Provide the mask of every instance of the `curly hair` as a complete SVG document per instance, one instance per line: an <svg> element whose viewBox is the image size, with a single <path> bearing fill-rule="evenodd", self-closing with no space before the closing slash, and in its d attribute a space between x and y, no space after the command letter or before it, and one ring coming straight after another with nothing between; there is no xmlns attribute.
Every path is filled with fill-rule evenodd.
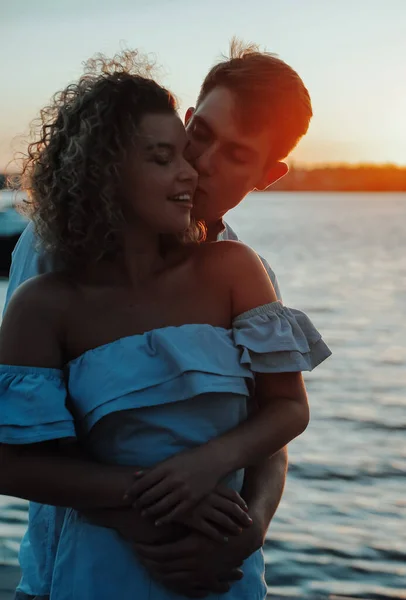
<svg viewBox="0 0 406 600"><path fill-rule="evenodd" d="M50 105L41 110L38 126L33 125L34 134L39 130L23 160L22 185L28 197L24 210L33 219L39 240L47 250L55 254L68 266L80 263L97 261L107 256L115 257L121 248L121 232L125 220L120 201L120 181L126 155L142 116L152 113L176 113L175 97L152 78L153 65L136 51L127 50L110 59L100 54L86 62L84 74L77 83L71 84L54 96ZM197 241L202 237L202 226L191 225L188 231L177 238L180 242Z"/></svg>

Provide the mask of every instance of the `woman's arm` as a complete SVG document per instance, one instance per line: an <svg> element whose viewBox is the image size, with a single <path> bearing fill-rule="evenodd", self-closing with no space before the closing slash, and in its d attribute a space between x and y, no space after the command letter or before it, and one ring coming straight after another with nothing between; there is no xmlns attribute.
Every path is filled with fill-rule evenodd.
<svg viewBox="0 0 406 600"><path fill-rule="evenodd" d="M140 478L130 488L128 494L135 502L135 506L144 508L146 515L158 517L161 524L172 522L191 509L216 486L221 479L238 469L257 464L260 459L271 456L283 448L290 441L304 431L308 423L309 413L306 394L300 373L278 374L268 375L261 374L258 380L256 397L261 407L243 423L226 433L195 449L180 453L158 465L146 473L140 471L136 474Z"/></svg>
<svg viewBox="0 0 406 600"><path fill-rule="evenodd" d="M272 456L305 430L309 421L309 411L306 393L301 373L279 373L275 374L259 374L256 378L256 391L255 395L260 408L244 422L234 429L208 443L206 451L216 458L219 470L225 475L242 468L254 465L265 456Z"/></svg>
<svg viewBox="0 0 406 600"><path fill-rule="evenodd" d="M50 441L45 443L27 444L0 444L0 494L16 496L38 502L75 508L125 506L123 499L125 490L132 481L133 468L101 465L82 457L69 455L62 450L58 441ZM25 283L16 291L6 311L0 331L0 364L8 365L40 367L60 369L63 361L61 340L63 332L63 313L69 300L64 289L53 276L36 277ZM0 402L6 402L7 388L0 398ZM34 403L39 402L34 395L32 410L36 411Z"/></svg>
<svg viewBox="0 0 406 600"><path fill-rule="evenodd" d="M228 473L240 468L253 466L262 458L272 456L305 430L309 421L309 410L303 378L300 372L289 372L285 373L255 373L255 398L259 408L253 412L248 420L224 435L209 442L207 452L211 451L221 464L221 469ZM238 243L229 242L224 244L221 254L224 263L220 265L221 270L227 273L231 294L232 317L235 318L253 308L275 302L277 298L272 284L257 254L248 247Z"/></svg>
<svg viewBox="0 0 406 600"><path fill-rule="evenodd" d="M288 466L288 455L287 446L270 457L262 460L254 466L250 467L245 470L244 484L241 494L248 506L249 513L253 520L254 529L262 544L270 524L275 514L281 500L284 490Z"/></svg>

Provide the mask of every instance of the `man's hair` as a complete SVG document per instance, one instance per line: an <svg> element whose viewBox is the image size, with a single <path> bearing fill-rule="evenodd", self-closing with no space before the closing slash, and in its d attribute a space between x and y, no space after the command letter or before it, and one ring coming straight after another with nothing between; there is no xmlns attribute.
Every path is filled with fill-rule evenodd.
<svg viewBox="0 0 406 600"><path fill-rule="evenodd" d="M225 87L235 95L242 129L246 131L257 131L267 127L270 133L271 155L272 160L280 160L287 156L306 133L313 113L309 93L297 72L274 54L261 51L255 44L245 44L234 37L230 45L230 56L212 68L204 79L197 102L197 107L215 87Z"/></svg>

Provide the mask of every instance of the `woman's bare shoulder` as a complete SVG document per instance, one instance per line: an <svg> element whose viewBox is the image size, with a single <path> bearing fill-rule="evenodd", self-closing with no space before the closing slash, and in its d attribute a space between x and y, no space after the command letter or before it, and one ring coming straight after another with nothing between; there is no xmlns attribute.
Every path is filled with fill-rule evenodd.
<svg viewBox="0 0 406 600"><path fill-rule="evenodd" d="M10 364L58 368L62 366L62 340L64 328L63 315L72 301L74 290L67 277L58 273L37 276L28 280L20 286L14 293L5 312L0 331L0 363Z"/></svg>
<svg viewBox="0 0 406 600"><path fill-rule="evenodd" d="M66 274L62 273L50 273L39 275L29 279L17 288L11 298L5 314L17 308L22 311L31 310L39 310L44 309L49 310L51 314L56 314L63 310L66 305L71 299L74 292L74 287L70 279Z"/></svg>
<svg viewBox="0 0 406 600"><path fill-rule="evenodd" d="M237 273L241 275L241 270L254 269L263 269L261 261L255 251L241 242L229 240L201 243L196 252L196 259L203 266L212 269L220 273Z"/></svg>
<svg viewBox="0 0 406 600"><path fill-rule="evenodd" d="M204 244L199 249L197 260L201 261L206 275L210 281L220 285L226 286L230 294L233 317L253 308L273 302L277 299L273 286L259 256L252 249L240 242L227 240Z"/></svg>

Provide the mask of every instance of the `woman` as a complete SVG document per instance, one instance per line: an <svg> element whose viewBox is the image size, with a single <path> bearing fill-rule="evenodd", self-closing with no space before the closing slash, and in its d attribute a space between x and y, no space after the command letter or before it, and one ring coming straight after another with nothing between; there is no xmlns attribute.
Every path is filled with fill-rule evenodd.
<svg viewBox="0 0 406 600"><path fill-rule="evenodd" d="M45 453L52 453L55 441L75 438L100 462L141 465L136 482L122 485L123 506L136 502L160 524L176 521L217 536L225 520L206 516L212 492L221 481L238 491L242 484L243 468L279 450L305 429L308 421L307 399L300 372L314 368L330 353L305 314L282 307L256 254L241 244L229 242L200 244L205 228L191 220L196 174L184 157L187 139L172 96L150 79L131 72L128 64L101 62L101 73L88 73L75 85L67 88L44 115L41 140L31 145L25 168L38 234L50 250L57 253L65 267L60 273L34 278L19 289L5 314L0 336L0 376L4 416L0 441L20 446L43 442ZM93 525L72 509L65 518L54 569L51 600L135 597L167 600L177 596L155 583L137 560L130 545L113 531ZM258 551L244 563L244 579L235 583L227 598L265 598L262 554ZM259 407L247 419L250 391ZM51 480L38 486L57 487Z"/></svg>

